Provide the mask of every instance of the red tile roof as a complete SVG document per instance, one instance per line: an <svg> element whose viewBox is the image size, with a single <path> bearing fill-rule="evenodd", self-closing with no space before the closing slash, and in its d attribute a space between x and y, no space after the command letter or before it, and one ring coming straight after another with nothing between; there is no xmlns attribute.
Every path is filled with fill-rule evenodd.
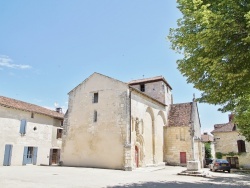
<svg viewBox="0 0 250 188"><path fill-rule="evenodd" d="M51 110L48 109L43 107L25 102L14 99L9 98L2 96L0 96L0 106L4 106L4 107L16 109L25 111L32 112L49 116L54 118L63 119L64 115L64 114Z"/></svg>
<svg viewBox="0 0 250 188"><path fill-rule="evenodd" d="M227 122L229 123L221 124L215 124L214 126L214 130L210 133L219 132L228 132L235 131L236 129L236 125L232 122Z"/></svg>
<svg viewBox="0 0 250 188"><path fill-rule="evenodd" d="M200 136L202 137L201 138L202 142L210 142L214 141L213 136L212 135L204 134Z"/></svg>
<svg viewBox="0 0 250 188"><path fill-rule="evenodd" d="M169 118L168 116L169 124L168 126L190 126L191 121L192 107L192 102L187 103L173 104L170 107Z"/></svg>
<svg viewBox="0 0 250 188"><path fill-rule="evenodd" d="M145 78L141 79L133 80L128 83L130 85L135 85L143 83L148 83L158 81L162 81L172 89L172 88L169 84L165 79L163 76L155 76L157 77Z"/></svg>

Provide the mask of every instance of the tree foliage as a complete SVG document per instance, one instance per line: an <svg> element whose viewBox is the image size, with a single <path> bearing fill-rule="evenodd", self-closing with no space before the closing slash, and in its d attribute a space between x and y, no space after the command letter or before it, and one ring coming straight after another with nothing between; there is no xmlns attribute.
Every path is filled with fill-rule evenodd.
<svg viewBox="0 0 250 188"><path fill-rule="evenodd" d="M205 158L212 158L211 149L211 143L209 142L207 143L205 143Z"/></svg>
<svg viewBox="0 0 250 188"><path fill-rule="evenodd" d="M228 111L232 111L236 114L235 118L241 129L241 133L250 141L250 108L250 4L248 0L222 0L218 1L210 0L177 0L179 9L184 16L177 21L178 27L174 29L170 29L170 33L168 37L172 44L172 48L183 55L183 58L177 61L178 68L183 75L187 77L187 82L193 84L195 88L199 89L202 93L198 101L223 106L220 110L224 112ZM243 122L242 116L247 117L247 121Z"/></svg>

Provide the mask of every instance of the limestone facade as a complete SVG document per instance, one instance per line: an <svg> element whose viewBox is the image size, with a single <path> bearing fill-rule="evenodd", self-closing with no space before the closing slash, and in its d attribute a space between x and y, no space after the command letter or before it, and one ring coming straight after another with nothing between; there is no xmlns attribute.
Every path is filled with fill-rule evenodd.
<svg viewBox="0 0 250 188"><path fill-rule="evenodd" d="M231 164L232 168L246 168L250 169L250 142L247 142L244 136L240 135L240 134L237 129L237 125L235 125L231 119L228 123L222 124L218 124L214 125L214 129L212 132L213 136L214 134L215 146L215 152L217 153L221 153L223 159L227 159Z"/></svg>
<svg viewBox="0 0 250 188"><path fill-rule="evenodd" d="M188 155L189 160L191 151L194 151L196 158L200 159L200 148L198 140L200 137L199 129L195 129L200 127L199 118L197 115L198 109L193 114L190 110L189 118L195 123L186 124L180 128L172 127L168 126L168 119L169 113L172 103L171 87L163 77L157 77L146 79L136 80L126 83L120 81L98 73L94 73L75 88L69 92L69 98L67 115L65 117L65 122L62 149L62 161L64 166L79 166L131 170L138 167L157 165L170 161L176 164L180 164L180 151L185 151ZM176 133L174 138L170 135L179 130L179 129L184 131L186 141L176 143ZM190 124L195 130L194 150L192 150L190 134L186 133L190 130ZM176 158L169 153L171 148L175 147L178 154ZM193 106L197 104L192 102Z"/></svg>
<svg viewBox="0 0 250 188"><path fill-rule="evenodd" d="M53 152L60 155L60 151L62 140L61 138L57 138L58 129L62 129L61 125L63 120L63 114L50 110L31 104L16 100L0 96L0 161L2 161L0 164L2 166L34 164L35 165L48 165L53 163L58 164L59 162L59 158L54 159ZM20 132L22 122L25 122L25 127L24 132Z"/></svg>
<svg viewBox="0 0 250 188"><path fill-rule="evenodd" d="M198 110L196 101L188 103L172 104L170 108L170 112L168 116L168 123L165 129L164 135L165 141L164 145L165 145L165 152L164 160L167 164L172 165L177 165L186 166L187 161L195 160L200 161L200 165L203 166L204 151L203 146L201 140L201 133L200 131L201 127Z"/></svg>

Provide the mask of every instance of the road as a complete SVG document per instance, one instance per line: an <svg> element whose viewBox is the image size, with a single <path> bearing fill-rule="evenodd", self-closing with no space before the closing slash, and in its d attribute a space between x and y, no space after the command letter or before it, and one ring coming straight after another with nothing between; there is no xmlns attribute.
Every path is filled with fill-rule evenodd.
<svg viewBox="0 0 250 188"><path fill-rule="evenodd" d="M161 188L165 187L176 188L200 188L198 187L207 188L219 187L222 188L239 187L241 188L246 187L250 187L250 174L240 174L217 172L211 172L207 169L202 169L209 177L180 176L176 174L186 169L183 167L166 166L141 168L132 171L110 170L106 169L82 168L72 167L48 166L11 166L7 167L5 166L0 168L0 188L58 188L56 187L65 188L102 188L106 187L113 188L120 188L125 187L129 188L136 187Z"/></svg>

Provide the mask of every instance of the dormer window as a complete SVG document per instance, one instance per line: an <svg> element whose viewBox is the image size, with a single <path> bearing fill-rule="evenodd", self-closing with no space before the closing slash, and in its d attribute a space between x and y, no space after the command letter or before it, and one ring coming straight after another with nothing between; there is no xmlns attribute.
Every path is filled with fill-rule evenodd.
<svg viewBox="0 0 250 188"><path fill-rule="evenodd" d="M145 92L145 84L141 84L140 86L140 90L141 92Z"/></svg>

